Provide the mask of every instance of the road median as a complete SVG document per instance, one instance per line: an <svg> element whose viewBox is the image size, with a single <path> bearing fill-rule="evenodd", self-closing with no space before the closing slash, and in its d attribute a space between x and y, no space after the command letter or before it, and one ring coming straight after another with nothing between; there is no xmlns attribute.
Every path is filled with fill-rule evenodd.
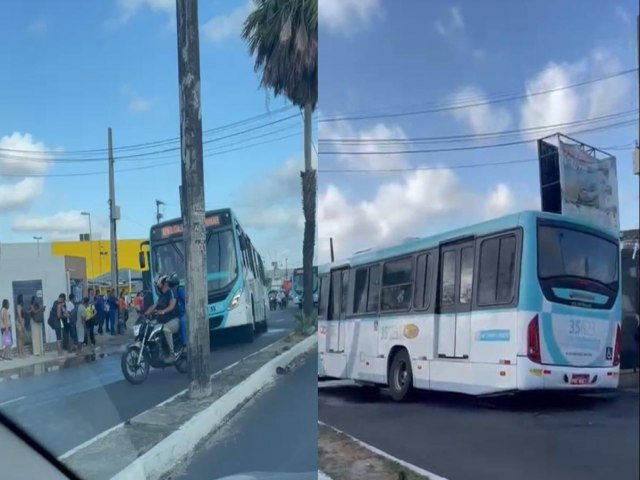
<svg viewBox="0 0 640 480"><path fill-rule="evenodd" d="M293 334L212 375L212 395L206 399L192 400L183 392L136 416L68 454L63 455L63 461L83 478L102 480L113 478L119 480L145 478L151 480L161 479L181 461L187 459L201 441L219 428L251 398L261 390L276 380L279 371L315 346L317 341L315 335L306 337ZM144 385L132 388L132 395L136 395L136 388L143 394Z"/></svg>
<svg viewBox="0 0 640 480"><path fill-rule="evenodd" d="M318 432L318 465L323 476L331 480L359 480L365 478L369 480L445 480L445 479L394 457L343 432L319 421Z"/></svg>

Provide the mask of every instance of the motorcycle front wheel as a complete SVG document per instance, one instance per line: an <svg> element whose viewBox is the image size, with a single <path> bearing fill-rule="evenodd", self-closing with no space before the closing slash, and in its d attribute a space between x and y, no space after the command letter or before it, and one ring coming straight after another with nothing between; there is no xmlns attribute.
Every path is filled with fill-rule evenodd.
<svg viewBox="0 0 640 480"><path fill-rule="evenodd" d="M131 346L122 354L121 361L121 368L124 376L127 381L135 385L143 383L149 374L150 366L147 356L143 354L138 346ZM141 357L139 363L138 360L141 354L143 356Z"/></svg>

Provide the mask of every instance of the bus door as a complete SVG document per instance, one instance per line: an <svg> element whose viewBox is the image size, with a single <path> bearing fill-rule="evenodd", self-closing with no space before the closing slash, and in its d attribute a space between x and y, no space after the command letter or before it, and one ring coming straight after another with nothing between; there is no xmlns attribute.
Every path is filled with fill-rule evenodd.
<svg viewBox="0 0 640 480"><path fill-rule="evenodd" d="M474 250L475 242L473 240L440 245L440 267L438 297L438 322L437 353L439 358L468 358L470 349L470 329Z"/></svg>
<svg viewBox="0 0 640 480"><path fill-rule="evenodd" d="M339 270L335 270L331 272L331 291L330 302L327 318L327 344L328 346L327 353L344 353L345 334L344 329L344 321L346 313L348 278L348 269L343 269Z"/></svg>

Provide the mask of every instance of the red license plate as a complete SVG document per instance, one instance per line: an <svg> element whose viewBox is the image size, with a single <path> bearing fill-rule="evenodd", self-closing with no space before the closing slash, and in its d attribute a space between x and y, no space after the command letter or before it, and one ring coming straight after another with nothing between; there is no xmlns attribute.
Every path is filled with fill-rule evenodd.
<svg viewBox="0 0 640 480"><path fill-rule="evenodd" d="M589 375L587 374L573 374L571 377L570 384L575 385L585 385L589 383Z"/></svg>

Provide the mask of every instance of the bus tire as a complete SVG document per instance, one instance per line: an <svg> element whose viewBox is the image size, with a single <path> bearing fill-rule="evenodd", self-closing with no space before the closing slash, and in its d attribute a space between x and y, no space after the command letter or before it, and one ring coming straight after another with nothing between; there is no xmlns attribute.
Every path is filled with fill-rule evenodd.
<svg viewBox="0 0 640 480"><path fill-rule="evenodd" d="M404 348L396 352L391 361L388 373L388 382L391 395L394 400L399 402L407 400L412 392L413 386L413 378L410 358L407 350Z"/></svg>

